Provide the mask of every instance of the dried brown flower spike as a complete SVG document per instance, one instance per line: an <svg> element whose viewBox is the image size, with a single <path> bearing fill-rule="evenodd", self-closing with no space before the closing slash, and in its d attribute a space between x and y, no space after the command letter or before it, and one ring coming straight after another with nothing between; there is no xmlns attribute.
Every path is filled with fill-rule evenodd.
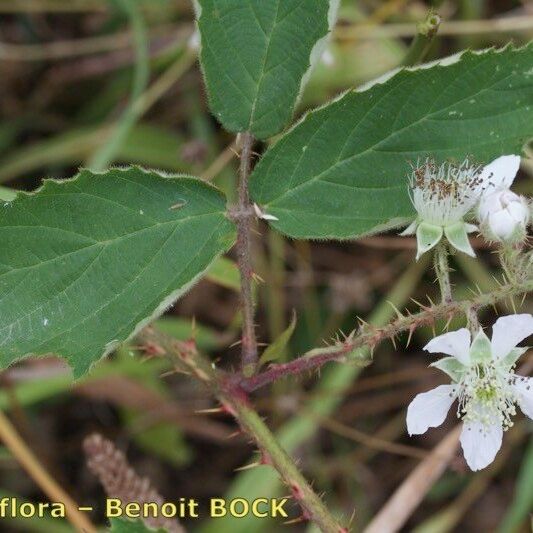
<svg viewBox="0 0 533 533"><path fill-rule="evenodd" d="M99 480L108 496L108 497L120 499L124 504L136 502L142 506L145 503L156 503L159 508L165 503L164 499L151 484L148 478L140 477L129 464L124 454L110 441L95 433L85 438L83 446L87 459L87 466ZM146 525L152 528L163 528L170 533L184 533L185 530L177 521L160 516L143 518Z"/></svg>

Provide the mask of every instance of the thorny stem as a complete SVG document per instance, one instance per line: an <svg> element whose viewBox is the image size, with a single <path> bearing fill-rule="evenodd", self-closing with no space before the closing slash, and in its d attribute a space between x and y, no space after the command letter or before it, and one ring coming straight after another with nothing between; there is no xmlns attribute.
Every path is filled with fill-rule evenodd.
<svg viewBox="0 0 533 533"><path fill-rule="evenodd" d="M393 339L399 334L406 331L412 332L422 326L433 326L436 320L443 319L448 320L457 315L461 314L469 316L472 312L476 313L479 309L496 304L498 302L518 296L533 290L533 279L529 278L518 283L509 283L490 293L482 294L469 300L445 302L437 305L423 306L421 311L415 314L399 315L397 319L382 328L376 328L368 324L361 325L357 333L349 336L345 341L329 347L314 350L288 363L273 365L267 370L257 375L242 381L240 385L243 390L251 392L290 375L297 375L320 368L328 362L337 361L355 360L359 357L357 349L368 345L372 350L385 339ZM369 360L365 357L359 361L362 366L369 364Z"/></svg>
<svg viewBox="0 0 533 533"><path fill-rule="evenodd" d="M480 327L478 316L476 311L473 307L469 307L466 312L467 322L468 327L473 339L479 331Z"/></svg>
<svg viewBox="0 0 533 533"><path fill-rule="evenodd" d="M246 402L235 402L230 405L234 408L236 418L245 432L252 435L262 453L262 463L272 463L280 475L283 481L289 488L293 497L298 501L303 510L303 518L313 522L324 532L341 533L348 532L346 528L342 527L330 513L327 508L302 475L293 460L279 444L276 438L257 413Z"/></svg>
<svg viewBox="0 0 533 533"><path fill-rule="evenodd" d="M241 306L243 325L242 324L241 351L242 371L245 376L252 376L256 371L258 355L254 319L254 306L252 289L253 269L251 255L251 226L253 218L253 212L249 197L248 180L251 171L252 151L254 140L253 135L245 131L242 135L242 144L238 191L238 207L237 212L234 216L237 224L237 242L236 246L238 267L240 272L241 286Z"/></svg>
<svg viewBox="0 0 533 533"><path fill-rule="evenodd" d="M234 416L243 431L252 437L261 453L261 460L258 464L272 465L291 490L293 496L303 510L303 518L313 521L322 531L343 533L348 530L339 525L299 471L294 462L277 441L274 436L249 403L248 394L279 379L319 368L328 362L352 360L363 365L369 362L368 357L361 355L360 347L367 346L371 351L384 339L393 339L403 331L412 332L422 326L432 325L439 319L449 319L458 314L476 313L479 309L533 290L533 279L527 271L513 283L502 285L496 290L487 294L481 294L469 300L445 302L429 306L420 305L421 309L418 313L403 315L397 310L397 318L381 329L365 323L344 341L330 347L314 350L290 363L273 365L267 371L252 377L230 374L216 369L210 360L198 353L194 340L182 342L156 331L153 327L145 328L138 336L148 354L170 357L177 371L191 375L206 385L210 391L222 404L221 410Z"/></svg>
<svg viewBox="0 0 533 533"><path fill-rule="evenodd" d="M324 533L344 533L348 530L340 526L300 472L293 460L278 443L275 437L250 404L246 392L242 390L235 376L216 370L208 359L198 352L194 342L186 342L178 341L158 331L152 326L142 331L138 338L150 354L168 357L178 370L192 375L205 384L213 395L221 402L222 410L234 416L243 431L253 438L261 454L261 464L272 465L277 471L290 490L292 495L302 508L304 519L313 521Z"/></svg>
<svg viewBox="0 0 533 533"><path fill-rule="evenodd" d="M434 267L441 293L442 303L451 303L453 299L450 278L450 271L448 259L448 250L445 242L442 241L438 243L435 249L434 258Z"/></svg>

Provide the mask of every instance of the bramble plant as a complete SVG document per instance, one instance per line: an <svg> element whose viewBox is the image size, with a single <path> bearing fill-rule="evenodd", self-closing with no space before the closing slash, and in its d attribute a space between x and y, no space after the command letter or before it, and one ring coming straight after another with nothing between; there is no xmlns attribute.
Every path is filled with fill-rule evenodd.
<svg viewBox="0 0 533 533"><path fill-rule="evenodd" d="M498 319L490 342L476 318L480 309L533 291L533 253L526 238L532 210L530 200L510 190L526 144L533 136L533 44L461 53L431 63L421 64L428 47L417 39L409 55L409 63L310 112L291 125L296 106L315 63L321 59L336 18L337 0L196 0L200 61L211 111L227 131L235 134L241 156L236 205L229 205L222 192L197 177L168 175L138 167L84 169L68 181L47 180L35 193L21 193L0 207L0 361L3 368L26 357L55 354L66 359L77 379L86 374L97 361L133 338L149 354L169 358L176 367L200 381L256 444L262 464L272 465L301 508L303 517L325 532L348 531L348 521L337 517L317 493L253 407L253 392L291 375L301 376L331 362L361 367L372 363L371 353L381 341L456 317L467 321L467 328L436 335L425 349L451 356L432 364L450 376L452 382L417 397L408 408L408 432L415 435L441 424L455 399L463 422L461 441L468 464L474 471L492 463L518 404L527 416L533 417L533 380L514 373L522 349L516 345L533 333L533 316L523 312ZM443 301L420 306L419 312L402 314L380 327L362 322L343 338L282 363L274 362L287 345L295 323L267 348L260 351L255 328L253 229L258 218L291 239L355 239L388 231L416 235L419 257L432 254ZM150 324L219 262L222 255L234 248L240 276L242 334L240 369L223 370L201 353L194 341L177 341ZM477 293L467 300L458 300L452 290L449 254L475 254L468 233L477 232L500 254L503 280L494 291ZM268 148L255 162L261 141Z"/></svg>

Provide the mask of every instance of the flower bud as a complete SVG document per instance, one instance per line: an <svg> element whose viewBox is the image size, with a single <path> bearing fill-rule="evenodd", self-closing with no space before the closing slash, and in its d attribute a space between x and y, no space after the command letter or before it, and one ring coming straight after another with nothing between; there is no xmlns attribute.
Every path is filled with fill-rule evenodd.
<svg viewBox="0 0 533 533"><path fill-rule="evenodd" d="M501 189L488 194L481 197L478 210L478 214L481 224L480 228L483 234L489 239L495 241L512 243L522 241L526 236L526 228L528 224L530 216L528 202L523 196L520 196L508 189Z"/></svg>

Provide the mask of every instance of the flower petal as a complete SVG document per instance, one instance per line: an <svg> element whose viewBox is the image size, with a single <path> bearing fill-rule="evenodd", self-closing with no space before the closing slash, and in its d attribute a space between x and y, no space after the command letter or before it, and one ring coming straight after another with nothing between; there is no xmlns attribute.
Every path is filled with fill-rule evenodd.
<svg viewBox="0 0 533 533"><path fill-rule="evenodd" d="M435 226L427 223L422 222L418 227L416 232L417 238L417 255L416 259L418 260L421 255L436 246L443 236L443 228L439 226Z"/></svg>
<svg viewBox="0 0 533 533"><path fill-rule="evenodd" d="M444 232L450 244L458 250L472 257L475 257L475 253L472 247L468 238L467 227L465 223L462 221L451 225L444 228Z"/></svg>
<svg viewBox="0 0 533 533"><path fill-rule="evenodd" d="M518 376L516 381L514 385L514 388L517 394L517 401L519 406L523 413L531 419L533 419L533 378L529 378Z"/></svg>
<svg viewBox="0 0 533 533"><path fill-rule="evenodd" d="M507 210L502 210L491 215L488 222L490 230L490 235L498 237L499 240L507 241L513 234L517 228L517 222Z"/></svg>
<svg viewBox="0 0 533 533"><path fill-rule="evenodd" d="M451 406L456 397L454 390L457 388L452 385L441 385L427 392L419 394L415 397L408 407L407 414L407 427L410 435L421 434L426 432L428 428L440 426L444 421Z"/></svg>
<svg viewBox="0 0 533 533"><path fill-rule="evenodd" d="M460 440L466 461L471 470L475 471L483 469L492 463L502 444L503 430L502 426L498 423L486 426L478 422L464 422L462 430Z"/></svg>
<svg viewBox="0 0 533 533"><path fill-rule="evenodd" d="M533 334L533 316L530 314L518 314L501 317L495 322L493 328L491 346L492 344L492 354L494 359L498 360L509 354L514 347L524 339Z"/></svg>
<svg viewBox="0 0 533 533"><path fill-rule="evenodd" d="M496 189L505 188L510 188L518 172L520 164L520 156L516 155L506 155L498 158L485 167L481 173L480 177L483 183L484 190L489 193Z"/></svg>
<svg viewBox="0 0 533 533"><path fill-rule="evenodd" d="M501 190L496 191L487 191L481 198L478 207L477 212L479 220L483 223L487 221L491 213L498 211L502 209L500 198L501 194Z"/></svg>
<svg viewBox="0 0 533 533"><path fill-rule="evenodd" d="M431 353L442 353L453 356L459 360L464 365L468 365L470 362L470 357L469 353L470 349L470 333L468 329L462 327L462 329L444 334L437 337L430 341L423 349Z"/></svg>

